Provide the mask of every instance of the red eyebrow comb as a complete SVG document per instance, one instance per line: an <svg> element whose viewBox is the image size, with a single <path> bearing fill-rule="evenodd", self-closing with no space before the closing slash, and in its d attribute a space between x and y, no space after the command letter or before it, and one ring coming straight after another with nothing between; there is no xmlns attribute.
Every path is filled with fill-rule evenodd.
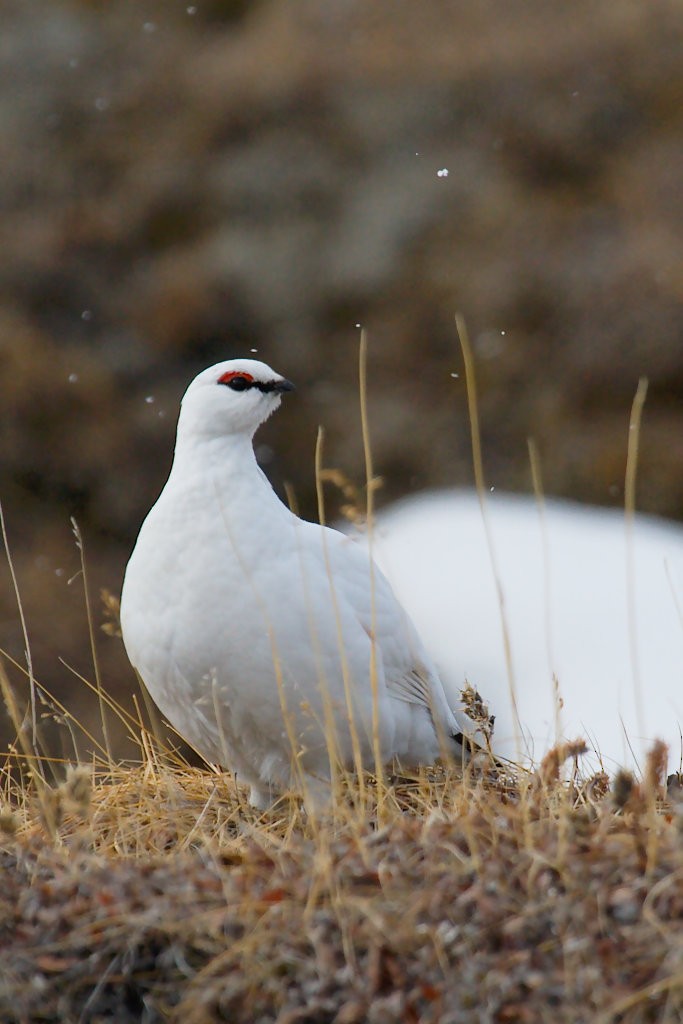
<svg viewBox="0 0 683 1024"><path fill-rule="evenodd" d="M252 375L243 371L227 371L218 378L218 383L227 384L234 378L239 377L252 382L254 379Z"/></svg>

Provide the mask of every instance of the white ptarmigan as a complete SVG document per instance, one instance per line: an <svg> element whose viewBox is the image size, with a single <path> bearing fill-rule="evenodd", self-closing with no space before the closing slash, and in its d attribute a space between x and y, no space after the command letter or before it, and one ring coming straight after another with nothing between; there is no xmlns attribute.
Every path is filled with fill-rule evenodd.
<svg viewBox="0 0 683 1024"><path fill-rule="evenodd" d="M473 732L466 714L450 710L440 680L412 624L385 579L362 548L337 531L299 519L278 498L256 461L251 438L294 385L260 361L238 358L208 367L193 380L182 399L173 464L166 486L144 522L126 570L121 601L121 623L126 652L163 714L206 760L230 768L250 789L250 802L262 809L288 789L300 789L313 805L328 797L332 762L373 767L373 684L381 759L386 763L396 758L404 767L432 763L446 750L460 756L463 731Z"/></svg>

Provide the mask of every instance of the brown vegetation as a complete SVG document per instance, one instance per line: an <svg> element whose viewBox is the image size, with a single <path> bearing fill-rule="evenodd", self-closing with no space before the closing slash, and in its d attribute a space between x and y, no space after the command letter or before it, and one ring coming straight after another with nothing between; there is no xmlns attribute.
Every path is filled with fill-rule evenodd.
<svg viewBox="0 0 683 1024"><path fill-rule="evenodd" d="M654 751L642 785L622 776L612 795L601 777L582 785L560 779L560 765L572 749L551 753L535 775L503 773L476 761L465 771L442 770L400 780L377 794L371 780L348 785L328 818L306 820L294 802L260 815L248 807L230 777L184 767L156 755L138 767L73 768L61 784L37 791L6 776L0 859L4 873L0 902L0 1017L9 1024L43 1021L146 1021L344 1024L411 1022L679 1022L683 1008L683 804L662 801L661 752Z"/></svg>

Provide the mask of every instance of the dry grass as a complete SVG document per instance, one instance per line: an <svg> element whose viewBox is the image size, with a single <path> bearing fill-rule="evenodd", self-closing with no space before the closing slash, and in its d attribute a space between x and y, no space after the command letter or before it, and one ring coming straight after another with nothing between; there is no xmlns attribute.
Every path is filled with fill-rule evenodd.
<svg viewBox="0 0 683 1024"><path fill-rule="evenodd" d="M583 786L560 780L560 766L572 748L551 753L536 774L513 776L476 762L464 772L437 770L388 786L379 821L370 781L366 806L359 808L356 789L341 795L328 819L306 820L295 802L261 815L248 807L230 777L190 768L155 754L136 767L82 766L69 771L61 784L38 790L5 769L0 847L4 881L0 895L0 1019L9 1022L77 1021L287 1022L353 1022L680 1021L683 1010L683 804L662 800L662 751L653 751L645 780L639 785L622 776L611 794L600 777Z"/></svg>

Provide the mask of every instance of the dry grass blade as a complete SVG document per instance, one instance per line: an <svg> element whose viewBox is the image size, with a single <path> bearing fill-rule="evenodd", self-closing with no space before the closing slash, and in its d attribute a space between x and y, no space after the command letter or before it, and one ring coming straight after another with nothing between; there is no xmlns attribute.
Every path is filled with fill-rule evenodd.
<svg viewBox="0 0 683 1024"><path fill-rule="evenodd" d="M625 481L626 553L628 629L635 703L639 728L642 736L646 734L646 722L639 662L637 637L636 594L636 581L633 531L636 503L636 486L642 415L648 387L648 380L641 377L634 397L630 414Z"/></svg>
<svg viewBox="0 0 683 1024"><path fill-rule="evenodd" d="M369 559L368 569L370 586L371 614L371 647L370 682L372 690L372 737L375 775L377 780L380 809L383 801L384 771L380 738L378 675L376 636L376 590L375 567L372 555L374 512L374 494L376 483L374 475L370 438L367 396L368 392L367 375L367 333L364 328L361 332L359 351L359 382L362 438L366 476L366 491L367 509L366 513Z"/></svg>
<svg viewBox="0 0 683 1024"><path fill-rule="evenodd" d="M7 559L22 632L30 691L30 711L32 731L32 751L37 757L37 706L36 685L33 670L32 656L24 610L13 561L11 554L2 504L0 501L0 531Z"/></svg>
<svg viewBox="0 0 683 1024"><path fill-rule="evenodd" d="M504 596L490 521L486 501L486 486L483 465L476 374L473 353L464 317L460 314L456 314L455 321L465 367L467 393L475 483L479 501L491 567L497 595L511 704L514 711L513 721L518 760L522 761L522 732L517 711L516 685Z"/></svg>
<svg viewBox="0 0 683 1024"><path fill-rule="evenodd" d="M90 598L89 584L86 563L84 543L80 529L76 521L72 518L71 523L80 558L80 572L83 582L83 590L92 660L100 713L100 718L105 745L109 758L112 758L112 747L109 732L106 703L104 699L97 650L94 624Z"/></svg>

